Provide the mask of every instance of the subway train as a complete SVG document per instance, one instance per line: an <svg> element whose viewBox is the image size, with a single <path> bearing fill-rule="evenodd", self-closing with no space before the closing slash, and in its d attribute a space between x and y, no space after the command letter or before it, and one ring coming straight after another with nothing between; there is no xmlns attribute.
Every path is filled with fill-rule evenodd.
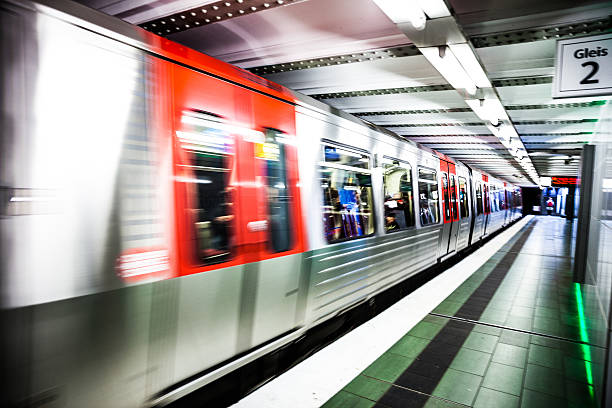
<svg viewBox="0 0 612 408"><path fill-rule="evenodd" d="M464 249L522 216L520 188L250 73L83 6L63 0L1 0L0 5L2 105L0 148L0 272L3 372L7 374L1 398L3 406L129 407L162 405L300 337L304 332Z"/></svg>

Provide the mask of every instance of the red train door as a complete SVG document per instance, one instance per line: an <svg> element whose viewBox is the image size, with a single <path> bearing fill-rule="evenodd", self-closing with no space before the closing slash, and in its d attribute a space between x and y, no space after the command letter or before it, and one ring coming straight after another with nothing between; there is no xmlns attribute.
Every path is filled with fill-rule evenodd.
<svg viewBox="0 0 612 408"><path fill-rule="evenodd" d="M455 165L440 158L440 164L442 188L442 196L443 226L440 247L440 256L444 256L455 251L459 224L459 218L457 200L457 189Z"/></svg>
<svg viewBox="0 0 612 408"><path fill-rule="evenodd" d="M489 188L488 175L482 175L483 185L483 191L484 213L484 224L483 235L486 235L488 233L487 228L489 225L491 208L490 207L490 193Z"/></svg>

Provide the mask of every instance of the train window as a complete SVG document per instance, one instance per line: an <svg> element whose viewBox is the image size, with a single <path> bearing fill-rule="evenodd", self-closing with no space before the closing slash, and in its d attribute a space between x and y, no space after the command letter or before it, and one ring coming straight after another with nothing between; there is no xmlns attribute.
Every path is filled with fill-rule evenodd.
<svg viewBox="0 0 612 408"><path fill-rule="evenodd" d="M478 182L476 182L476 199L477 211L477 215L479 215L483 213L483 206L482 187L482 183Z"/></svg>
<svg viewBox="0 0 612 408"><path fill-rule="evenodd" d="M385 214L385 228L386 232L398 231L415 225L413 201L413 186L410 165L396 161L392 161L387 159L383 159L386 163L383 164L384 168L384 188L385 200L384 204Z"/></svg>
<svg viewBox="0 0 612 408"><path fill-rule="evenodd" d="M325 163L330 163L364 169L370 169L370 163L369 156L363 154L357 153L338 147L326 145L324 147L324 159Z"/></svg>
<svg viewBox="0 0 612 408"><path fill-rule="evenodd" d="M444 217L445 221L447 221L451 219L451 215L450 211L451 211L449 195L448 180L447 175L446 173L442 173L442 181L444 206L444 212L445 216Z"/></svg>
<svg viewBox="0 0 612 408"><path fill-rule="evenodd" d="M323 192L323 199L324 229L327 242L330 243L367 236L374 233L374 225L371 176L369 155L358 153L328 145L324 145L324 153L325 161L320 163L320 179Z"/></svg>
<svg viewBox="0 0 612 408"><path fill-rule="evenodd" d="M469 212L468 207L467 186L466 179L458 176L459 188L459 202L460 214L462 218L467 217Z"/></svg>
<svg viewBox="0 0 612 408"><path fill-rule="evenodd" d="M187 184L187 192L190 197L187 211L194 224L194 245L197 264L213 264L228 260L231 256L233 244L233 193L229 186L234 166L234 139L227 131L222 119L213 115L195 112L185 111L182 120L182 130L177 132L178 139L187 159L180 167L181 174L176 180Z"/></svg>
<svg viewBox="0 0 612 408"><path fill-rule="evenodd" d="M490 213L490 205L489 188L485 183L484 185L484 189L483 193L484 199L484 203L485 213Z"/></svg>
<svg viewBox="0 0 612 408"><path fill-rule="evenodd" d="M419 168L418 173L419 204L421 225L435 224L439 222L439 203L437 175L435 171Z"/></svg>
<svg viewBox="0 0 612 408"><path fill-rule="evenodd" d="M275 129L265 128L265 140L263 144L256 144L256 157L262 161L263 171L267 193L268 211L268 221L269 247L272 252L283 252L292 248L292 221L290 217L290 210L292 203L292 198L287 179L286 146L286 137L283 132Z"/></svg>
<svg viewBox="0 0 612 408"><path fill-rule="evenodd" d="M458 209L457 196L456 187L455 176L451 174L450 179L450 193L452 216L453 220L457 219L458 215Z"/></svg>

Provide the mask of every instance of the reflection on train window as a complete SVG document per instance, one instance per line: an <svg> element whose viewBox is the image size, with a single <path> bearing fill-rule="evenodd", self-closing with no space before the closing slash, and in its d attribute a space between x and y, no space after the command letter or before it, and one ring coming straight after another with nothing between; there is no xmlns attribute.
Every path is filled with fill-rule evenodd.
<svg viewBox="0 0 612 408"><path fill-rule="evenodd" d="M450 220L451 215L450 212L450 204L449 195L448 180L447 175L446 173L442 173L442 186L443 190L442 191L444 203L444 220L446 221Z"/></svg>
<svg viewBox="0 0 612 408"><path fill-rule="evenodd" d="M452 216L453 220L457 219L458 216L457 199L456 184L454 175L450 175L450 189Z"/></svg>
<svg viewBox="0 0 612 408"><path fill-rule="evenodd" d="M490 194L491 200L491 212L497 212L500 210L499 205L499 191L498 191L496 186L492 185Z"/></svg>
<svg viewBox="0 0 612 408"><path fill-rule="evenodd" d="M267 193L268 211L268 219L269 247L272 252L283 252L292 248L292 221L290 217L290 210L292 203L287 176L286 145L288 140L285 134L277 129L266 128L265 133L265 143L256 145L256 157L262 161L263 171Z"/></svg>
<svg viewBox="0 0 612 408"><path fill-rule="evenodd" d="M467 190L467 186L466 179L458 176L459 188L459 200L460 214L462 219L468 216L468 205Z"/></svg>
<svg viewBox="0 0 612 408"><path fill-rule="evenodd" d="M418 173L419 204L421 225L425 225L434 224L439 222L439 212L438 189L437 174L435 171L419 168Z"/></svg>
<svg viewBox="0 0 612 408"><path fill-rule="evenodd" d="M484 189L483 193L484 199L484 207L485 213L490 213L490 205L489 188L485 183L484 185Z"/></svg>
<svg viewBox="0 0 612 408"><path fill-rule="evenodd" d="M374 228L371 175L369 168L369 156L357 153L327 145L324 146L325 161L320 164L320 179L323 192L323 213L324 229L327 242L331 243L339 241L367 236L374 233Z"/></svg>
<svg viewBox="0 0 612 408"><path fill-rule="evenodd" d="M385 200L384 204L385 218L385 228L386 232L398 231L415 225L414 213L413 186L410 165L396 161L392 161L384 158L384 188Z"/></svg>
<svg viewBox="0 0 612 408"><path fill-rule="evenodd" d="M478 182L476 182L476 199L477 215L479 215L483 213L483 209L482 188L482 183Z"/></svg>
<svg viewBox="0 0 612 408"><path fill-rule="evenodd" d="M330 163L364 169L370 169L370 160L368 156L364 154L353 152L349 150L334 146L324 145L324 160L326 163Z"/></svg>
<svg viewBox="0 0 612 408"><path fill-rule="evenodd" d="M197 264L212 264L225 261L230 258L234 244L233 235L233 193L229 186L234 164L234 138L227 132L223 119L214 115L189 111L185 111L181 120L182 130L176 132L181 147L187 154L187 161L181 165L181 174L176 180L187 184L188 200L188 216L194 223L194 245Z"/></svg>

